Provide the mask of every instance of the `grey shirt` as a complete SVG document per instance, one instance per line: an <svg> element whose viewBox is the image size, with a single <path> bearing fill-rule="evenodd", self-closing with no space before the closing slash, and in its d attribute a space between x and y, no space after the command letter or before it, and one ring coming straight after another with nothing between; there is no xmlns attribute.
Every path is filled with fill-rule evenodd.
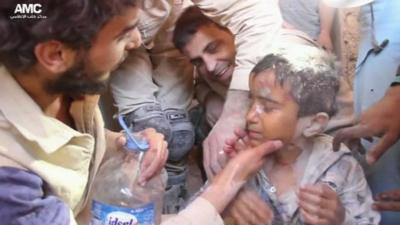
<svg viewBox="0 0 400 225"><path fill-rule="evenodd" d="M282 16L284 21L295 27L295 28L304 32L314 39L318 38L320 31L320 25L319 4L319 0L279 0L279 4Z"/></svg>

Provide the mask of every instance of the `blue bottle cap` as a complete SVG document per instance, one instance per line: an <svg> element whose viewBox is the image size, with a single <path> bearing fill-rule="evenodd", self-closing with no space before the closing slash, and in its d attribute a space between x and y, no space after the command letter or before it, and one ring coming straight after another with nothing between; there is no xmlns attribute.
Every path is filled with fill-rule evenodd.
<svg viewBox="0 0 400 225"><path fill-rule="evenodd" d="M122 116L120 114L118 117L118 121L121 126L125 132L127 141L125 145L126 148L131 150L135 150L144 151L148 150L149 146L148 142L143 138L137 135L131 133L130 129L127 126Z"/></svg>

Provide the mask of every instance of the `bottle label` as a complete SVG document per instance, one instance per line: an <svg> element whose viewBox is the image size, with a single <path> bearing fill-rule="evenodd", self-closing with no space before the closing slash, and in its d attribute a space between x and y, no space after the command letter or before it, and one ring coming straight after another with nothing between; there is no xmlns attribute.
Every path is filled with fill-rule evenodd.
<svg viewBox="0 0 400 225"><path fill-rule="evenodd" d="M151 203L138 208L128 208L105 204L97 201L93 200L92 205L92 216L91 220L90 225L154 225L155 223L154 219L155 213L155 207L154 203Z"/></svg>

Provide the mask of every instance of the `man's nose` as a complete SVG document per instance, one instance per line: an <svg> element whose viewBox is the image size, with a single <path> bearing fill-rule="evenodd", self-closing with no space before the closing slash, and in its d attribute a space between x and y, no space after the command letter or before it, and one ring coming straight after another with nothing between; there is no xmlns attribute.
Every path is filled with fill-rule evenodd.
<svg viewBox="0 0 400 225"><path fill-rule="evenodd" d="M204 56L203 57L203 61L207 70L209 73L213 73L215 71L216 65L216 61L212 56L206 55Z"/></svg>
<svg viewBox="0 0 400 225"><path fill-rule="evenodd" d="M127 44L126 49L129 50L135 49L141 46L142 44L142 38L140 33L138 29L136 27L132 32L131 37L131 41Z"/></svg>

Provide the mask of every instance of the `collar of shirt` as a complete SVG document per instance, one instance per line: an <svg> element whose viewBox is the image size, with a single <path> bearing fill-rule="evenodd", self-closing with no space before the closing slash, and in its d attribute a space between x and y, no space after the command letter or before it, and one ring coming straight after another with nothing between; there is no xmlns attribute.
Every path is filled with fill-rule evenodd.
<svg viewBox="0 0 400 225"><path fill-rule="evenodd" d="M77 130L75 130L56 119L45 115L41 109L36 103L21 87L15 80L11 74L7 71L5 67L0 67L0 98L0 112L8 122L18 130L27 140L37 143L43 151L49 154L54 152L75 137L91 136L83 133L87 133L91 134L93 121L94 112L98 101L98 96L89 96L72 102L70 112L74 120Z"/></svg>

